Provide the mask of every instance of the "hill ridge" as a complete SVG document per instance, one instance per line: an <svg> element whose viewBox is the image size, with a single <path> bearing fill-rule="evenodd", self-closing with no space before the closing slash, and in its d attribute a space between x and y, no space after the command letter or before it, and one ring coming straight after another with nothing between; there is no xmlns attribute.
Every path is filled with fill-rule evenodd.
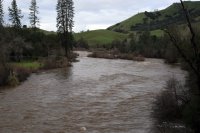
<svg viewBox="0 0 200 133"><path fill-rule="evenodd" d="M173 3L173 4L169 6L164 9L152 12L147 12L147 11L140 13L136 14L129 18L116 24L109 27L106 29L113 31L125 33L132 31L154 30L157 30L166 27L167 25L174 24L182 24L186 23L184 14L183 13L180 3ZM186 1L184 2L186 9L187 7L190 14L192 22L200 22L200 1Z"/></svg>

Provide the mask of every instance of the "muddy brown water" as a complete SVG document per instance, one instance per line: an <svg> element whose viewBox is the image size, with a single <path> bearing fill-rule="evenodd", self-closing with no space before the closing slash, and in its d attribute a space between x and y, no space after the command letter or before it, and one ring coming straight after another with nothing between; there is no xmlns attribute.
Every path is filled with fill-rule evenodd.
<svg viewBox="0 0 200 133"><path fill-rule="evenodd" d="M165 82L169 77L174 76L181 80L183 80L186 73L178 67L167 65L163 63L163 60L153 59L148 59L144 62L138 62L122 60L112 60L88 58L84 56L88 53L80 52L81 56L79 58L80 62L74 63L72 68L52 70L36 74L32 74L26 82L15 88L7 90L2 90L0 93L0 133L78 133L82 132L91 133L147 133L152 132L153 122L153 118L151 117L152 107L152 103L156 94L160 92L165 84Z"/></svg>

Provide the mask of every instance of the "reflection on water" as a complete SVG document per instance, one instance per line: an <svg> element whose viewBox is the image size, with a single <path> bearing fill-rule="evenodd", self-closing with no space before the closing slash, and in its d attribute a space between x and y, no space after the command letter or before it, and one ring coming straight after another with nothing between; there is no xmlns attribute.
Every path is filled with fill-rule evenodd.
<svg viewBox="0 0 200 133"><path fill-rule="evenodd" d="M72 68L53 70L37 74L33 74L28 80L18 87L13 89L0 91L0 133L77 133L81 132L94 133L150 133L153 122L151 115L152 102L155 95L160 92L167 79L173 75L182 81L185 73L178 68L164 64L162 60L152 59L148 59L144 62L137 62L122 60L116 60L96 59L84 57L85 53L81 53L80 62L74 63Z"/></svg>

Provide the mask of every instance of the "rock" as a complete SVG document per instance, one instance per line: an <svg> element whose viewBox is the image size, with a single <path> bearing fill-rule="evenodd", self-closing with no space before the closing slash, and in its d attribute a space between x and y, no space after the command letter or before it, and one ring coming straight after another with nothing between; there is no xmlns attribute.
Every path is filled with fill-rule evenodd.
<svg viewBox="0 0 200 133"><path fill-rule="evenodd" d="M82 131L86 131L87 130L86 127L81 127L80 130Z"/></svg>

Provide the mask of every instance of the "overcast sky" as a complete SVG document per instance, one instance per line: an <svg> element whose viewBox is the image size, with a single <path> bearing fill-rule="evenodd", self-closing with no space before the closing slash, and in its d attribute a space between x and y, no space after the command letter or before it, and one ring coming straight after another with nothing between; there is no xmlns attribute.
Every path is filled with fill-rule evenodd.
<svg viewBox="0 0 200 133"><path fill-rule="evenodd" d="M104 29L112 25L122 21L138 13L138 12L149 11L153 11L156 9L163 9L175 2L179 2L179 0L74 0L75 14L74 20L75 22L74 31L77 32L85 30ZM57 0L37 0L40 14L39 13L40 23L40 28L50 31L56 31L56 9L55 11ZM30 2L32 0L17 0L18 7L22 10L22 14L24 15L24 17L22 22L24 26L25 24L29 26L29 22L28 18ZM5 19L8 20L8 12L7 10L10 5L12 0L4 0ZM194 0L192 1L196 1L198 0Z"/></svg>

